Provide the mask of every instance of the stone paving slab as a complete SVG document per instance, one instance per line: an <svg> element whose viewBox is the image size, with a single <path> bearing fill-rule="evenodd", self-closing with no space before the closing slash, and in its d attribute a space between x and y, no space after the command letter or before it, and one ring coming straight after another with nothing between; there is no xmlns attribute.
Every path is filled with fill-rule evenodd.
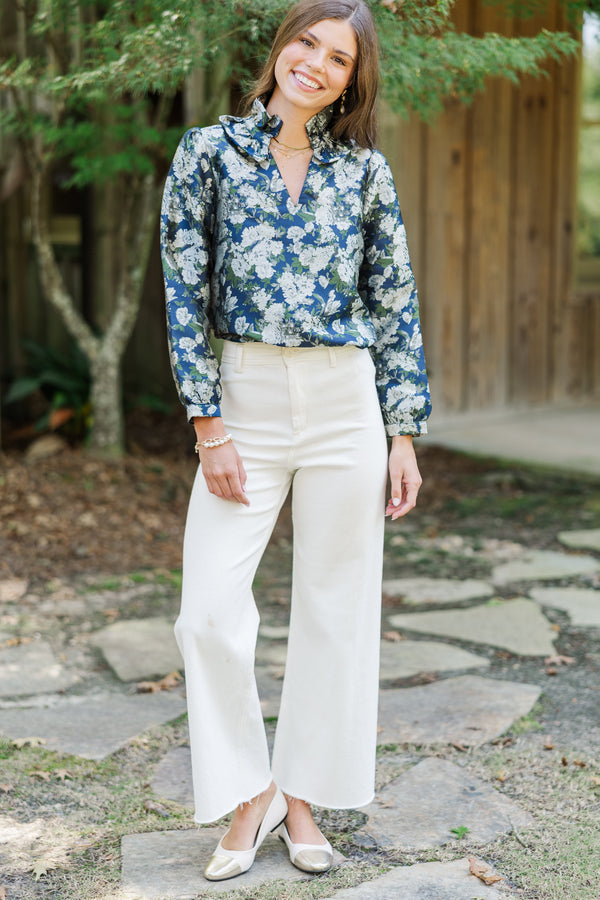
<svg viewBox="0 0 600 900"><path fill-rule="evenodd" d="M469 838L477 842L491 842L500 834L531 825L533 821L530 815L515 802L490 785L473 776L466 770L446 760L427 757L388 785L365 810L369 818L363 829L384 849L426 849L442 845L455 838L450 829L465 825L469 830Z"/></svg>
<svg viewBox="0 0 600 900"><path fill-rule="evenodd" d="M600 552L600 529L587 529L583 530L563 531L558 534L558 540L566 546L575 549L586 549Z"/></svg>
<svg viewBox="0 0 600 900"><path fill-rule="evenodd" d="M42 708L13 708L0 710L0 733L10 739L25 738L34 736L45 739L47 749L75 755L90 759L99 760L118 750L134 737L151 727L165 723L181 715L186 709L185 699L174 693L158 693L145 695L125 696L118 694L95 696L79 696Z"/></svg>
<svg viewBox="0 0 600 900"><path fill-rule="evenodd" d="M583 626L600 627L600 591L590 589L570 587L535 587L528 592L534 599L546 606L563 610L569 614L572 624L576 626Z"/></svg>
<svg viewBox="0 0 600 900"><path fill-rule="evenodd" d="M416 577L387 580L383 582L383 593L390 597L402 597L406 603L414 604L427 603L453 603L492 596L495 590L489 583L473 579L458 580L454 579L441 579L426 577Z"/></svg>
<svg viewBox="0 0 600 900"><path fill-rule="evenodd" d="M268 665L280 668L284 668L286 663L287 651L287 643L283 642L263 641L259 640L256 649L256 660L259 665Z"/></svg>
<svg viewBox="0 0 600 900"><path fill-rule="evenodd" d="M493 886L488 886L469 872L469 859L465 858L448 863L432 862L399 867L372 881L366 882L355 887L339 891L325 900L510 900L514 897L502 883L497 883ZM495 870L489 865L490 874Z"/></svg>
<svg viewBox="0 0 600 900"><path fill-rule="evenodd" d="M402 640L400 641L383 641L381 645L380 670L380 680L388 680L411 677L424 672L443 672L457 670L488 667L490 664L488 659L466 651L449 644L427 640L419 641Z"/></svg>
<svg viewBox="0 0 600 900"><path fill-rule="evenodd" d="M259 628L259 636L271 640L286 640L289 635L289 626L285 625L281 626L270 626L266 624L261 624Z"/></svg>
<svg viewBox="0 0 600 900"><path fill-rule="evenodd" d="M162 617L126 620L114 623L94 633L90 638L90 643L100 649L106 660L121 681L125 682L142 680L166 675L175 670L183 669L183 662L173 632L173 623Z"/></svg>
<svg viewBox="0 0 600 900"><path fill-rule="evenodd" d="M497 601L465 609L392 615L387 620L397 628L494 646L525 656L547 656L554 652L553 642L556 638L556 634L536 603L524 598L505 601Z"/></svg>
<svg viewBox="0 0 600 900"><path fill-rule="evenodd" d="M494 583L499 585L522 581L533 581L558 579L593 573L600 571L600 561L588 555L567 554L555 551L532 550L527 552L520 557L494 567L492 571L491 579Z"/></svg>
<svg viewBox="0 0 600 900"><path fill-rule="evenodd" d="M253 867L241 876L221 882L209 882L203 878L202 872L224 831L221 826L183 831L170 831L128 835L123 837L121 845L122 855L122 886L127 897L136 900L190 900L201 892L218 894L244 888L256 888L266 882L282 879L292 882L312 878L291 865L285 846L276 835L269 835L258 852ZM333 863L338 864L344 861L344 857L336 851Z"/></svg>
<svg viewBox="0 0 600 900"><path fill-rule="evenodd" d="M0 579L0 603L15 603L21 599L26 594L28 586L28 580L14 578L12 579Z"/></svg>
<svg viewBox="0 0 600 900"><path fill-rule="evenodd" d="M416 687L380 691L378 744L403 743L431 744L440 743L458 743L470 746L482 744L500 735L517 719L529 713L542 691L538 686L494 679L473 675L463 675Z"/></svg>
<svg viewBox="0 0 600 900"><path fill-rule="evenodd" d="M170 800L192 810L194 809L194 801L192 779L191 752L189 745L171 748L157 765L151 783L151 788L160 798Z"/></svg>
<svg viewBox="0 0 600 900"><path fill-rule="evenodd" d="M0 696L20 696L61 691L73 685L79 679L77 674L63 668L57 660L49 644L43 640L24 644L0 650Z"/></svg>
<svg viewBox="0 0 600 900"><path fill-rule="evenodd" d="M263 718L273 718L278 716L283 683L283 679L274 677L273 670L268 667L260 666L256 666L255 671Z"/></svg>

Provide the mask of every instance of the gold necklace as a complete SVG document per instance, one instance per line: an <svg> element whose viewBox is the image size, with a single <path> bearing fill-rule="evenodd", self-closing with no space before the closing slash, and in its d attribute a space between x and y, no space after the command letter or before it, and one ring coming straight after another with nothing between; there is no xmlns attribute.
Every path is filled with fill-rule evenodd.
<svg viewBox="0 0 600 900"><path fill-rule="evenodd" d="M312 147L300 148L292 152L287 152L280 147L272 145L271 149L282 155L284 157L288 159L293 159L299 156L309 150L312 151Z"/></svg>
<svg viewBox="0 0 600 900"><path fill-rule="evenodd" d="M298 148L288 145L281 141L275 136L273 136L272 139L274 141L279 145L286 148L287 150L298 151L304 151L311 148L310 144L300 148Z"/></svg>

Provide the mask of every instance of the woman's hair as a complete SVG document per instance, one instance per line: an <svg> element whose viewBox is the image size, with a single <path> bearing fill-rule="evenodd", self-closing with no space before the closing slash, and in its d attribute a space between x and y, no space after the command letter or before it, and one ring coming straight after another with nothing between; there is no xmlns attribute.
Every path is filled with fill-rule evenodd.
<svg viewBox="0 0 600 900"><path fill-rule="evenodd" d="M346 90L343 103L345 111L341 113L341 98L334 103L330 131L335 139L343 141L354 140L359 146L373 148L376 137L376 100L379 73L377 36L371 12L364 0L301 0L290 9L277 32L267 61L253 88L245 98L244 111L248 114L255 99L260 99L266 105L276 85L275 66L282 49L317 22L330 19L346 21L351 25L355 33L357 45L357 57L353 74Z"/></svg>

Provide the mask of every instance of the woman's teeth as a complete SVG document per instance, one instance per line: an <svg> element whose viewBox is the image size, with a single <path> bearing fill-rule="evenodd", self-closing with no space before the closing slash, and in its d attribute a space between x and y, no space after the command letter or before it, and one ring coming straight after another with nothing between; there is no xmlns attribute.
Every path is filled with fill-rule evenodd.
<svg viewBox="0 0 600 900"><path fill-rule="evenodd" d="M313 81L305 76L297 72L294 72L295 77L301 83L311 88L316 89L320 88L322 86L317 82Z"/></svg>

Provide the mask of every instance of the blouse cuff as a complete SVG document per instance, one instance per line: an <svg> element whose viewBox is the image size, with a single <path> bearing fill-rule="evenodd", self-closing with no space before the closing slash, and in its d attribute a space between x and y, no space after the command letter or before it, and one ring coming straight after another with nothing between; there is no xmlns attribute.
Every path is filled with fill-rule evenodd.
<svg viewBox="0 0 600 900"><path fill-rule="evenodd" d="M221 410L219 405L213 404L201 404L199 405L191 405L187 406L187 418L190 423L194 417L221 417Z"/></svg>
<svg viewBox="0 0 600 900"><path fill-rule="evenodd" d="M415 423L394 423L386 424L385 427L386 435L390 437L402 435L419 436L427 433L427 422L417 422Z"/></svg>

